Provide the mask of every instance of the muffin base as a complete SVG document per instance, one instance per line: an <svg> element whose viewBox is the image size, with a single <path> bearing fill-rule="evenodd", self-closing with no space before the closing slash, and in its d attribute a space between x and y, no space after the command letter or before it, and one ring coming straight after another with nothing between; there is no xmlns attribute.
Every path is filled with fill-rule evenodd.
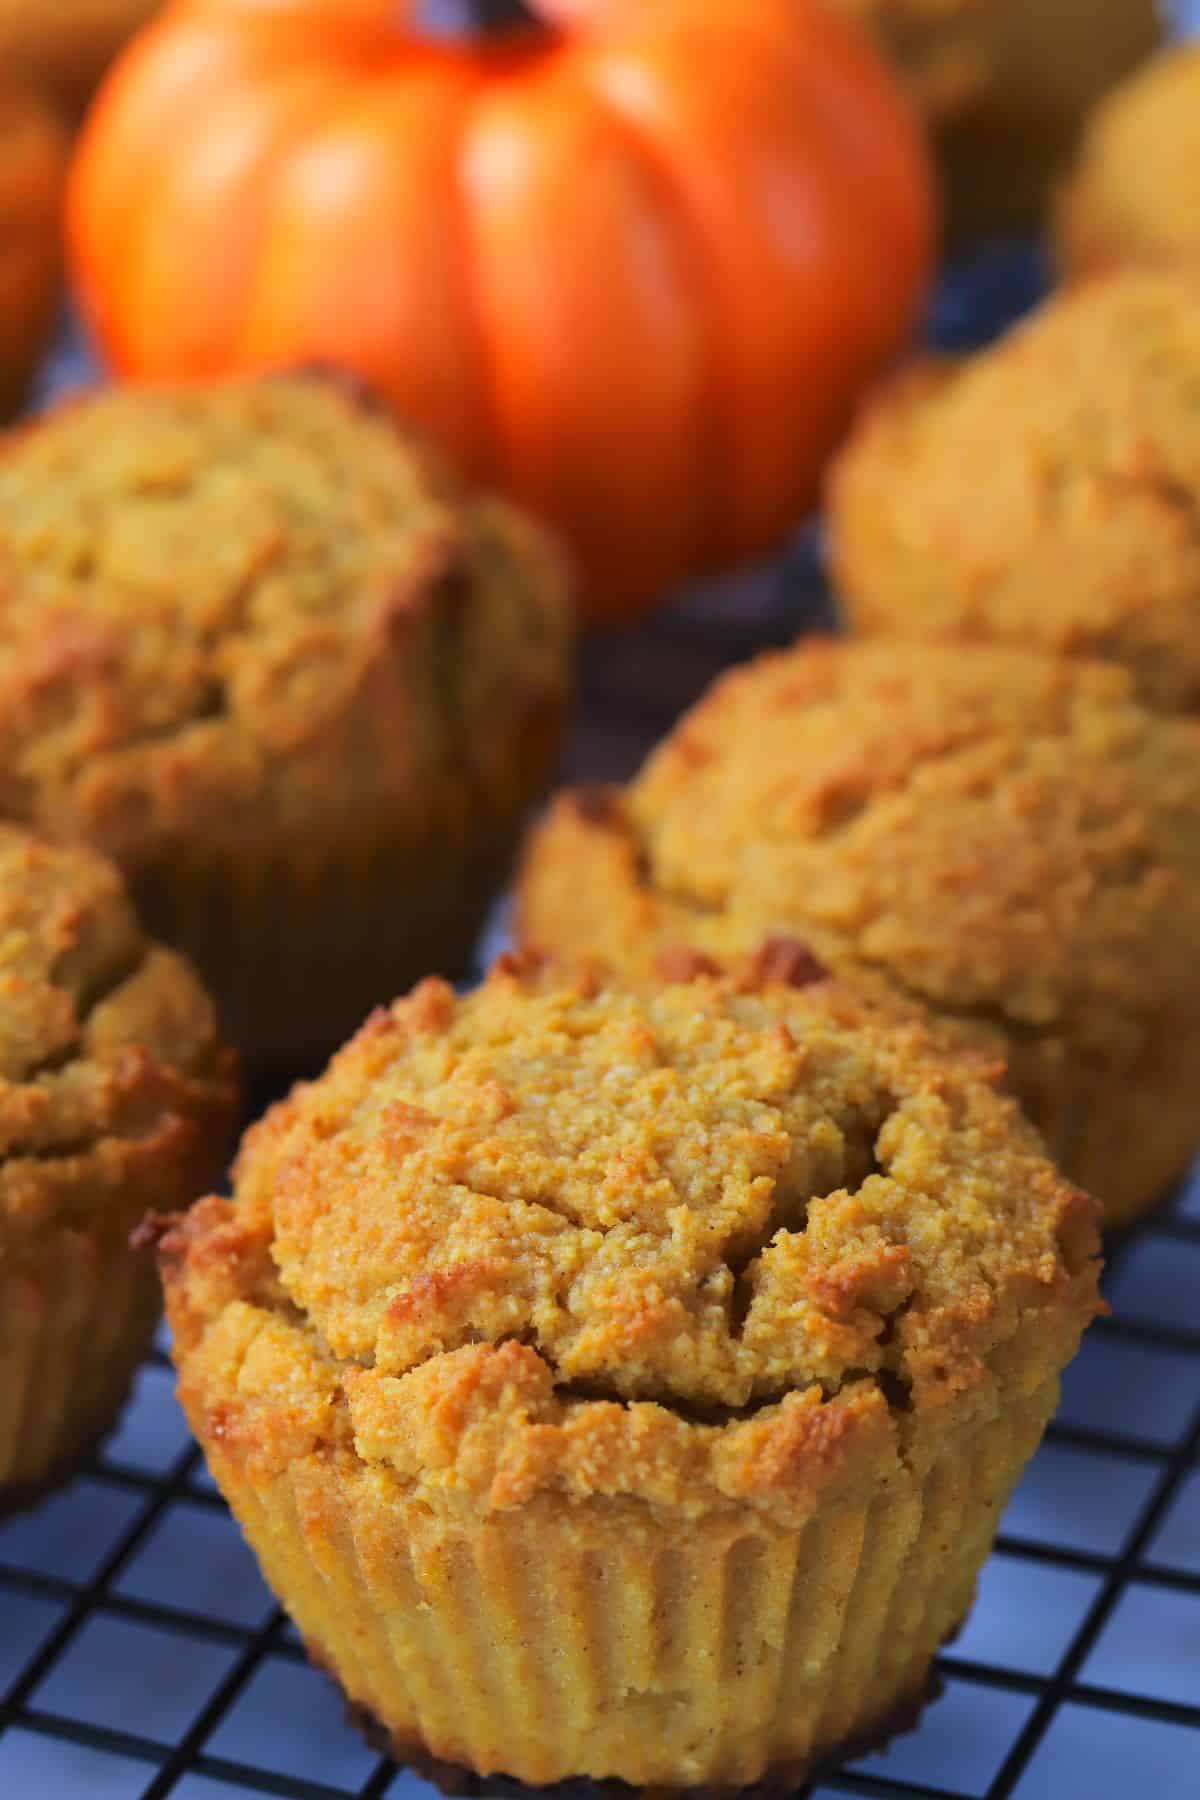
<svg viewBox="0 0 1200 1800"><path fill-rule="evenodd" d="M921 1688L910 1698L891 1705L874 1725L869 1725L799 1763L781 1765L748 1787L710 1785L692 1788L658 1786L638 1788L619 1780L591 1780L584 1778L555 1783L533 1790L558 1800L618 1800L637 1794L644 1800L730 1800L737 1794L756 1800L782 1800L846 1761L885 1749L892 1740L915 1728L926 1708L939 1698L945 1684L936 1668L931 1668ZM343 1697L349 1722L361 1733L368 1746L432 1785L450 1800L521 1800L531 1785L505 1775L482 1776L471 1768L437 1759L421 1743L394 1737L368 1710L351 1701L320 1655L307 1651L310 1662L328 1676ZM961 1629L961 1622L944 1640L951 1643Z"/></svg>
<svg viewBox="0 0 1200 1800"><path fill-rule="evenodd" d="M103 1249L93 1241L76 1239L67 1252L52 1242L45 1247L40 1273L8 1278L14 1288L20 1278L29 1314L27 1330L15 1332L0 1347L0 1514L25 1509L73 1476L115 1424L152 1336L160 1306L152 1261L135 1257L120 1241ZM0 1290L0 1307L12 1298L7 1286Z"/></svg>
<svg viewBox="0 0 1200 1800"><path fill-rule="evenodd" d="M170 864L128 873L141 913L155 934L185 952L196 964L217 1001L223 1031L254 1069L306 1065L311 1073L327 1059L379 1004L387 1004L431 971L455 980L467 974L472 950L491 903L508 873L516 822L495 829L495 847L451 856L432 843L371 846L315 859L307 869L264 860L178 855Z"/></svg>
<svg viewBox="0 0 1200 1800"><path fill-rule="evenodd" d="M30 1482L0 1485L0 1525L12 1518L35 1509L54 1494L71 1483L88 1468L101 1446L118 1425L130 1397L128 1385L116 1399L108 1417L91 1436L63 1456L43 1477Z"/></svg>
<svg viewBox="0 0 1200 1800"><path fill-rule="evenodd" d="M388 1749L405 1762L425 1761L535 1786L615 1779L663 1793L794 1787L803 1774L904 1727L923 1705L935 1653L966 1613L1004 1505L1057 1402L1056 1378L1008 1399L1000 1415L951 1429L932 1466L895 1469L829 1498L802 1529L783 1531L738 1514L690 1517L681 1537L632 1506L566 1508L551 1494L493 1519L432 1514L379 1465L363 1464L349 1448L262 1461L270 1429L235 1430L217 1392L193 1383L185 1360L180 1395L216 1478L277 1596L355 1706L388 1722Z"/></svg>

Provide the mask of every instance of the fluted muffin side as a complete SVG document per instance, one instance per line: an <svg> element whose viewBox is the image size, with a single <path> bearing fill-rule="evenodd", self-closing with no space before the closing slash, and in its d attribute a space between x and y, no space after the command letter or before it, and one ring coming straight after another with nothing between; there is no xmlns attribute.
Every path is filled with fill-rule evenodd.
<svg viewBox="0 0 1200 1800"><path fill-rule="evenodd" d="M738 1788L762 1781L797 1786L842 1746L908 1721L926 1695L932 1656L965 1619L1002 1511L1057 1402L1056 1380L1000 1419L949 1434L939 1459L920 1479L902 1467L845 1491L797 1531L779 1531L752 1513L672 1519L636 1506L565 1509L545 1501L491 1522L432 1518L391 1473L316 1454L295 1460L266 1484L249 1471L238 1446L207 1438L209 1463L272 1588L290 1610L313 1660L335 1676L350 1701L383 1726L396 1759L434 1760L540 1785L582 1776L670 1788ZM204 1433L203 1398L188 1392L189 1418Z"/></svg>

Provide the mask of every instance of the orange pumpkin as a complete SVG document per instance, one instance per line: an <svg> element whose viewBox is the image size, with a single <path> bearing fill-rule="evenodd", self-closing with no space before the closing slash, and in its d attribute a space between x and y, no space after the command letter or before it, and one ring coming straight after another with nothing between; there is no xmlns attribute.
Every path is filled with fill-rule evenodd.
<svg viewBox="0 0 1200 1800"><path fill-rule="evenodd" d="M435 43L406 25L394 0L178 0L117 65L88 124L75 172L68 220L77 283L99 342L117 371L136 378L201 378L319 358L348 366L455 454L473 477L493 481L558 524L580 556L592 615L627 616L682 577L735 564L772 546L813 501L821 469L861 390L910 333L931 263L934 210L926 155L905 101L859 35L814 0L542 0L543 24L501 39Z"/></svg>
<svg viewBox="0 0 1200 1800"><path fill-rule="evenodd" d="M8 417L24 398L28 380L49 335L59 284L61 203L67 160L66 134L53 111L33 93L23 90L0 92L0 420Z"/></svg>

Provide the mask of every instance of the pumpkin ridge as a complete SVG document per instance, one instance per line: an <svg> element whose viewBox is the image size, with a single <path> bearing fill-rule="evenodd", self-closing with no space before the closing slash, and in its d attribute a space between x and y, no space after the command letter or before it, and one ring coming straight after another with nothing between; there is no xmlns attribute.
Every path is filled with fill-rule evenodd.
<svg viewBox="0 0 1200 1800"><path fill-rule="evenodd" d="M171 37L161 19L139 37L100 91L85 124L67 192L66 225L71 260L86 267L95 259L84 244L98 239L128 279L135 265L134 245L140 243L149 213L145 198L163 181L165 165L149 156L139 162L147 122L124 104L126 89L139 84L144 69L162 66L171 75L170 50L180 64L190 46L194 55L205 48L210 61L188 71L181 93L173 80L162 77L174 130L182 135L200 98L207 105L215 82L224 79L231 64L236 66L242 54L200 21L186 21ZM101 292L98 283L77 283L89 326L115 369L122 374L137 360L126 321L133 308L128 280ZM138 132L134 142L123 141L132 120ZM151 122L156 119L156 107L149 107Z"/></svg>
<svg viewBox="0 0 1200 1800"><path fill-rule="evenodd" d="M690 429L697 451L697 478L690 533L696 570L703 568L720 551L712 522L719 513L719 502L728 472L726 448L729 438L727 411L721 396L728 391L729 374L721 375L720 335L712 323L719 311L714 285L707 273L699 226L674 179L670 164L648 130L618 104L602 85L592 82L592 63L583 66L583 78L587 92L616 133L642 156L653 188L671 197L675 207L662 209L662 223L670 233L689 275L689 285L696 299L695 311L701 345L702 377L698 384Z"/></svg>
<svg viewBox="0 0 1200 1800"><path fill-rule="evenodd" d="M340 102L353 92L358 77L352 69L333 73L288 111L260 157L242 176L254 195L247 208L255 215L241 268L241 298L227 350L238 362L246 333L250 291L261 265L271 207L287 163L304 142L305 136L319 130L326 124Z"/></svg>
<svg viewBox="0 0 1200 1800"><path fill-rule="evenodd" d="M479 96L478 88L465 98L457 120L454 143L448 161L451 174L449 197L453 227L451 234L452 259L469 340L468 356L475 370L478 413L475 423L478 472L494 471L499 463L502 434L495 388L494 360L483 294L477 277L473 245L474 235L473 204L464 167Z"/></svg>
<svg viewBox="0 0 1200 1800"><path fill-rule="evenodd" d="M215 293L206 289L203 304L193 304L187 311L204 326L205 340L187 350L183 373L192 378L220 375L231 358L237 363L245 332L248 298L257 277L267 221L280 172L304 134L311 130L334 92L347 92L356 78L351 72L314 71L271 71L271 89L276 92L298 80L305 85L291 94L241 167L235 171L221 193L221 281ZM163 189L174 192L179 178L173 163L165 167L149 187L144 219L149 228L131 251L130 280L135 286L151 282L148 293L143 286L142 305L148 309L163 304L157 293L153 259L159 252L158 200ZM250 106L245 91L235 90L227 97L232 117ZM211 195L201 199L201 212L211 215L216 203ZM220 86L207 97L215 115ZM170 368L158 367L150 372L170 376ZM261 116L261 101L254 113Z"/></svg>
<svg viewBox="0 0 1200 1800"><path fill-rule="evenodd" d="M857 211L869 224L869 228L842 243L840 262L863 301L859 308L843 319L844 336L837 349L843 373L842 387L847 390L876 376L888 351L889 329L894 304L878 277L880 243L888 242L882 194L873 182L863 178L860 158L852 141L836 128L820 82L809 68L797 66L792 79L813 127L809 158L820 161L823 186L838 206ZM841 438L851 422L850 411L843 413ZM814 492L809 501L814 504L818 497Z"/></svg>
<svg viewBox="0 0 1200 1800"><path fill-rule="evenodd" d="M738 548L744 536L742 500L736 475L741 433L737 347L743 336L734 284L721 278L723 247L709 242L713 235L703 194L706 183L694 180L688 167L688 134L681 135L673 122L659 135L652 122L642 117L635 103L623 92L620 63L639 54L640 46L632 35L629 42L618 40L611 46L613 79L604 71L607 57L598 58L597 73L611 106L622 115L629 129L654 145L655 160L674 193L679 216L687 221L690 241L706 247L705 266L710 272L706 281L706 334L713 344L710 380L713 396L713 453L718 465L715 498L720 503L708 509L701 549L704 561L726 564L743 560ZM722 25L702 16L694 20L672 20L668 31L672 49L684 51L695 64L727 58L730 52ZM770 31L757 31L739 22L739 56L779 57ZM678 98L671 75L652 63L654 93L665 98L669 118L673 121Z"/></svg>
<svg viewBox="0 0 1200 1800"><path fill-rule="evenodd" d="M903 265L917 260L932 270L937 241L934 189L928 178L912 180L913 169L886 155L886 146L879 145L879 111L886 109L888 129L913 121L912 104L872 67L875 58L856 42L842 17L827 11L820 20L822 44L831 64L815 80L811 66L806 72L809 101L819 112L828 134L846 163L852 163L856 171L856 194L861 204L870 204L881 241L887 245L891 259ZM852 107L853 90L866 80L873 80L875 111ZM902 181L907 189L903 217L896 203ZM881 168L887 180L886 188L877 178ZM875 164L875 179L871 174L868 163Z"/></svg>

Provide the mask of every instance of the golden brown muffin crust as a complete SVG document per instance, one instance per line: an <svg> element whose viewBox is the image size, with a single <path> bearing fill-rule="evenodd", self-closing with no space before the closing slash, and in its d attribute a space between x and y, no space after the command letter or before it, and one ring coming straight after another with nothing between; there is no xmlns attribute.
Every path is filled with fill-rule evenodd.
<svg viewBox="0 0 1200 1800"><path fill-rule="evenodd" d="M68 405L11 439L0 460L0 804L6 812L129 854L198 826L219 843L288 831L299 809L324 812L327 831L350 830L385 803L427 823L448 789L501 787L517 754L500 699L516 723L562 707L565 603L551 551L534 528L500 502L464 500L439 466L345 388L314 374L188 390L113 390Z"/></svg>
<svg viewBox="0 0 1200 1800"><path fill-rule="evenodd" d="M89 851L48 848L12 826L0 826L0 1275L11 1277L52 1232L81 1232L117 1239L131 1229L147 1206L180 1206L218 1173L237 1102L233 1058L219 1043L212 1005L183 959L145 939L114 869Z"/></svg>
<svg viewBox="0 0 1200 1800"><path fill-rule="evenodd" d="M1054 298L996 346L958 365L936 364L904 377L870 410L835 471L830 490L831 561L851 622L860 630L1022 645L1119 661L1132 671L1143 699L1163 711L1200 708L1200 424L1192 398L1200 375L1200 280L1181 271L1135 271Z"/></svg>
<svg viewBox="0 0 1200 1800"><path fill-rule="evenodd" d="M560 798L532 848L521 889L520 932L534 946L647 969L677 943L722 959L752 950L772 930L788 931L839 974L879 974L900 993L949 1013L989 1018L1013 1030L1070 1032L1077 1046L1101 1054L1121 1050L1142 1019L1167 1004L1200 936L1200 733L1191 722L1162 721L1137 704L1124 671L1011 651L922 646L898 642L810 643L725 675L654 754L627 792Z"/></svg>
<svg viewBox="0 0 1200 1800"><path fill-rule="evenodd" d="M300 1088L249 1134L237 1165L234 1201L207 1200L165 1237L162 1254L186 1402L268 1471L320 1447L382 1466L434 1507L506 1510L551 1489L575 1499L603 1495L699 1509L747 1503L795 1523L823 1489L871 1461L928 1457L948 1420L991 1413L1007 1386L1029 1393L1066 1359L1095 1304L1093 1205L1056 1175L1020 1114L966 1063L945 1063L919 1026L901 1027L837 984L753 987L710 978L634 995L509 962L468 999L433 981L373 1018L318 1082Z"/></svg>

